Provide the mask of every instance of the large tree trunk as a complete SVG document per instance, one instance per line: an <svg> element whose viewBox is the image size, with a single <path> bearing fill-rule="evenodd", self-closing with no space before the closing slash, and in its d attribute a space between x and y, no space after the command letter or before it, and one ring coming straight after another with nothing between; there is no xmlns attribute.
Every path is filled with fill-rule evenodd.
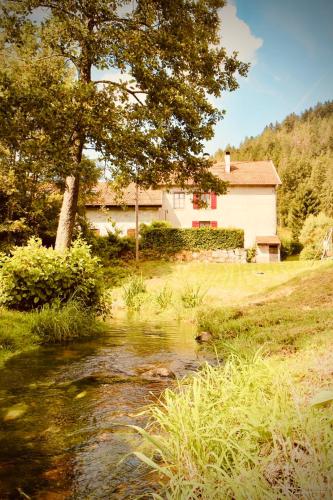
<svg viewBox="0 0 333 500"><path fill-rule="evenodd" d="M57 250L63 251L70 247L72 239L78 202L79 190L79 174L77 174L66 177L66 188L63 196L63 200L58 224L55 248Z"/></svg>
<svg viewBox="0 0 333 500"><path fill-rule="evenodd" d="M65 186L65 191L63 197L62 205L59 218L56 238L55 249L62 251L70 247L72 239L78 202L80 179L80 165L82 158L84 139L77 134L74 140L73 149L73 174L66 177Z"/></svg>

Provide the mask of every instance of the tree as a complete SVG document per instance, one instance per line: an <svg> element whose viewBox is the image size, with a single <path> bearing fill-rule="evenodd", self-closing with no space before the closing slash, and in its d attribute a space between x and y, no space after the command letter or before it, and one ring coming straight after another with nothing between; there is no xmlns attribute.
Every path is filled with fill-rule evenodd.
<svg viewBox="0 0 333 500"><path fill-rule="evenodd" d="M59 135L58 140L52 143L58 149L52 153L63 162L62 172L66 174L66 186L59 220L56 247L60 249L70 246L78 201L84 147L89 144L109 162L112 175L124 186L133 180L143 188L154 187L161 183L175 182L183 186L190 179L205 191L211 189L220 194L225 193L226 185L208 172L209 162L202 154L204 140L212 138L214 125L222 115L208 100L207 95L219 96L222 91L234 90L238 87L236 74L245 76L249 66L238 61L236 52L229 56L219 45L219 8L224 7L224 0L141 0L134 2L127 0L65 0L58 2L51 0L2 1L1 24L8 43L19 44L23 30L35 29L42 43L50 52L50 59L63 58L76 72L76 80L70 85L62 85L63 97L53 103L53 119ZM107 78L92 80L95 69L109 71ZM43 127L44 135L55 135L49 122ZM37 10L41 18L39 22L31 15ZM62 130L66 130L65 138L61 137Z"/></svg>
<svg viewBox="0 0 333 500"><path fill-rule="evenodd" d="M291 209L290 222L290 226L292 230L293 237L297 240L302 229L305 219L310 215L317 215L319 212L319 208L320 204L318 198L314 194L311 188L306 187L300 190L292 205Z"/></svg>
<svg viewBox="0 0 333 500"><path fill-rule="evenodd" d="M50 50L42 44L34 29L29 27L21 30L21 41L17 46L7 44L4 37L0 37L0 87L2 91L0 102L0 187L0 243L2 247L25 242L29 236L39 235L47 245L54 243L57 226L58 215L61 204L63 181L60 174L64 167L63 159L58 153L65 144L64 139L70 139L61 128L62 121L55 120L53 110L55 103L61 103L64 90L73 79L73 73L62 59L50 57ZM82 159L83 193L97 180L98 175L95 163L90 160Z"/></svg>

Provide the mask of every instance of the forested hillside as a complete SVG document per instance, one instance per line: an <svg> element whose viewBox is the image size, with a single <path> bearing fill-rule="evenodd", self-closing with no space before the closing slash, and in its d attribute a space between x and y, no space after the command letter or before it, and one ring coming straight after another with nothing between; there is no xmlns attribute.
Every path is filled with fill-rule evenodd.
<svg viewBox="0 0 333 500"><path fill-rule="evenodd" d="M278 212L280 225L291 227L297 235L299 230L294 224L302 225L302 220L311 213L315 214L322 211L329 216L333 216L333 100L309 109L299 116L292 114L286 117L282 123L271 124L266 127L260 136L247 138L238 148L228 147L234 160L257 160L272 159L278 171L282 181L282 185L279 190L279 207ZM219 158L225 154L219 149L214 157Z"/></svg>

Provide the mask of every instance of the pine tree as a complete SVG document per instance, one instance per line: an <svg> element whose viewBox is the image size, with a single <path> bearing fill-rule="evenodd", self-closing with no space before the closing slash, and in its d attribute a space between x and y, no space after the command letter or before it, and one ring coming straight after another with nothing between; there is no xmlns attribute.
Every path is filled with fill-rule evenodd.
<svg viewBox="0 0 333 500"><path fill-rule="evenodd" d="M301 189L292 204L290 215L290 226L292 230L293 237L297 240L302 229L305 219L310 215L318 215L320 207L320 203L318 199L311 188L306 187Z"/></svg>

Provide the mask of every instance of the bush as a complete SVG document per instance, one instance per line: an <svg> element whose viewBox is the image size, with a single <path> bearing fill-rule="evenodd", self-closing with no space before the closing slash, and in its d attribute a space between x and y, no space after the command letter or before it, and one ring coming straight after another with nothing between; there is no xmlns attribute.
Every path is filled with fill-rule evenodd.
<svg viewBox="0 0 333 500"><path fill-rule="evenodd" d="M133 258L135 254L135 239L128 237L122 237L115 233L109 233L108 236L91 236L89 240L91 247L92 253L97 256L107 265L111 260L123 258Z"/></svg>
<svg viewBox="0 0 333 500"><path fill-rule="evenodd" d="M289 256L298 255L301 251L303 247L302 244L298 241L291 239L281 239L281 246L280 251L281 259L284 260Z"/></svg>
<svg viewBox="0 0 333 500"><path fill-rule="evenodd" d="M231 228L219 229L206 228L192 229L183 229L168 227L157 227L153 224L149 226L142 226L141 231L141 240L140 245L143 250L152 250L156 252L160 255L172 255L183 250L210 250L223 249L242 248L244 245L244 230Z"/></svg>
<svg viewBox="0 0 333 500"><path fill-rule="evenodd" d="M321 213L316 216L311 215L307 218L302 229L300 236L300 241L304 247L300 255L300 258L306 260L315 258L320 259L322 254L323 248L323 241L328 231L333 225L333 218L327 216L323 213Z"/></svg>
<svg viewBox="0 0 333 500"><path fill-rule="evenodd" d="M0 262L0 304L12 309L21 310L31 310L58 301L65 303L71 299L79 300L86 307L98 307L101 287L99 258L91 256L89 245L78 239L69 250L62 253L50 248L43 247L40 239L30 239L26 247L16 247L12 252L12 256L2 256Z"/></svg>
<svg viewBox="0 0 333 500"><path fill-rule="evenodd" d="M61 307L60 303L56 303L50 306L47 305L40 310L31 314L31 333L38 336L40 343L44 344L59 343L93 335L102 332L104 329L102 322L96 320L95 316L81 306L79 302L71 301Z"/></svg>

